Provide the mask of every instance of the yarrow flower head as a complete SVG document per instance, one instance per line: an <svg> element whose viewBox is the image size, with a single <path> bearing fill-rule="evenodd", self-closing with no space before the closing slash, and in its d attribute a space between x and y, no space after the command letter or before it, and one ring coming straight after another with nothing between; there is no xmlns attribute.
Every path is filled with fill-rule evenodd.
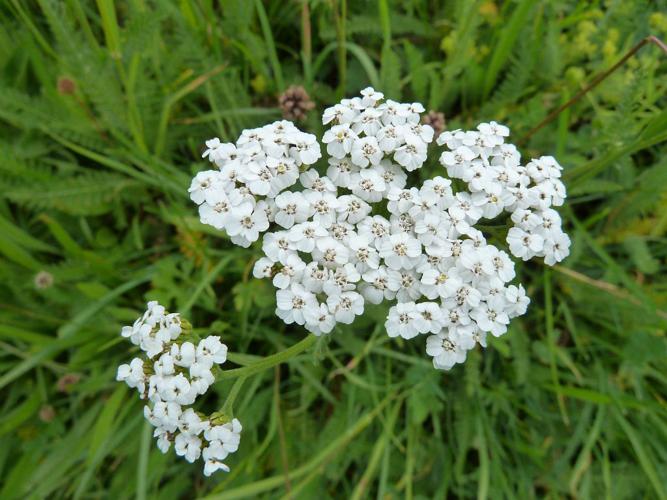
<svg viewBox="0 0 667 500"><path fill-rule="evenodd" d="M141 398L148 402L144 409L145 418L153 425L158 447L165 454L173 444L177 455L181 456L191 463L202 457L205 463L204 474L208 476L220 469L229 471L223 460L238 449L242 427L239 421L220 414L206 415L198 412L192 407L199 396L204 395L215 380L215 366L226 362L227 346L221 342L219 336L209 336L196 342L191 333L191 326L177 314L171 314L156 302L149 302L145 313L130 326L123 327L121 334L140 347L144 355L118 367L116 380L125 382L129 387L137 389Z"/></svg>
<svg viewBox="0 0 667 500"><path fill-rule="evenodd" d="M191 199L198 204L201 221L216 228L225 230L235 244L247 247L269 228L269 224L274 222L277 207L275 198L285 189L295 184L299 178L299 169L314 163L321 157L320 147L314 135L301 132L290 121L279 121L261 128L244 131L236 144L222 143L217 137L206 142L206 149L203 155L215 165L216 169L199 172L192 181L189 191Z"/></svg>
<svg viewBox="0 0 667 500"><path fill-rule="evenodd" d="M191 197L200 207L201 221L226 230L234 242L246 247L262 235L263 257L255 262L254 277L271 279L276 289L276 314L287 324L297 323L316 335L330 334L338 323L349 324L364 311L367 303L391 302L385 326L388 336L408 339L426 335L426 351L437 369L448 369L466 359L466 353L477 345L485 347L488 333L495 337L505 334L511 319L525 313L529 302L522 284L510 284L516 274L510 254L525 260L540 256L550 266L568 256L570 241L554 208L563 204L566 194L560 178L561 168L554 158L545 156L522 165L517 147L505 142L511 131L497 122L479 124L476 131L443 131L435 141L442 149L440 162L447 172L408 188L408 175L425 164L435 131L425 122L423 105L385 100L383 94L367 87L358 98L346 99L324 111L322 121L327 128L322 139L329 157L325 176L311 166L322 156L314 136L298 131L290 122L280 122L244 132L235 145L222 143L217 139L208 140L206 155L219 169L198 173L190 189ZM507 211L513 225L506 238L508 252L488 242L484 233L475 227L483 219L494 219ZM458 179L467 189L454 193L452 179Z"/></svg>

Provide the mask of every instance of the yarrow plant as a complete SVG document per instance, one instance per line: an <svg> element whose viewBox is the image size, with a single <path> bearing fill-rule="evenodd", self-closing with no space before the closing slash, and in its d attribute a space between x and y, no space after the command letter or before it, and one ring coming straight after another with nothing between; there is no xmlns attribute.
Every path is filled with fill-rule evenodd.
<svg viewBox="0 0 667 500"><path fill-rule="evenodd" d="M558 162L548 155L522 165L518 148L505 142L510 130L495 122L480 124L475 131L448 131L438 135L437 144L446 148L439 158L449 177L437 176L418 186L407 187L409 173L423 167L435 131L422 122L423 105L385 100L383 94L367 87L358 98L346 99L324 111L322 122L328 126L322 140L329 156L326 176L311 167L322 156L314 136L299 131L292 123L283 121L243 132L236 144L223 144L217 139L208 140L204 155L219 168L197 174L190 189L191 197L198 204L202 222L226 231L233 241L246 247L261 236L264 256L255 263L254 277L271 279L276 289L277 315L287 324L297 323L316 335L331 333L337 323L351 324L368 303L392 302L385 325L388 336L408 339L427 333L426 351L436 368L447 369L465 360L467 351L479 344L485 347L487 335L504 335L511 318L525 314L529 301L522 284L509 284L515 277L514 264L507 252L487 242L485 234L474 225L509 211L513 225L506 236L511 254L524 260L539 256L550 266L568 256L570 240L561 228L561 218L552 207L562 205L566 195ZM467 189L453 191L452 179L460 180ZM299 181L301 189L289 189Z"/></svg>
<svg viewBox="0 0 667 500"><path fill-rule="evenodd" d="M287 324L296 323L317 336L331 333L338 323L350 324L371 304L390 303L385 324L387 335L408 340L426 334L426 350L435 368L447 370L465 361L467 352L479 344L486 348L487 334L497 337L506 333L511 319L525 313L530 302L522 285L511 283L517 275L510 254L525 261L538 256L551 266L569 254L570 238L563 232L560 215L552 207L563 205L566 195L558 162L548 155L522 164L517 147L506 142L511 131L496 122L482 123L473 131L443 131L435 141L446 176L440 174L417 185L407 175L423 167L435 135L432 126L424 124L423 105L385 100L383 94L367 87L358 98L346 99L324 111L322 121L327 128L322 138L328 156L325 176L314 167L323 154L315 136L304 132L288 121L278 121L256 129L244 130L235 144L221 142L217 137L207 141L204 155L215 167L196 174L189 189L191 199L198 205L201 222L225 231L233 243L246 248L261 238L262 257L254 264L254 277L270 279L276 288L276 314ZM228 470L221 460L238 448L241 426L237 419L222 422L223 415L202 416L189 407L214 381L212 366L226 361L226 347L214 336L195 344L187 340L189 324L152 302L146 314L121 332L144 351L147 359L138 358L119 368L118 376L151 402L145 410L163 452L174 442L177 453L192 462L202 455L207 475L220 468ZM508 252L488 242L478 223L484 219L494 219L507 212L512 226L506 234Z"/></svg>
<svg viewBox="0 0 667 500"><path fill-rule="evenodd" d="M191 340L191 326L177 314L167 313L164 307L155 302L149 302L147 311L130 326L123 327L121 334L142 350L143 356L135 358L129 363L119 366L116 380L125 382L130 388L136 388L141 398L149 402L144 408L145 418L155 427L154 434L159 449L166 454L173 442L176 453L192 463L201 457L205 462L204 473L207 477L219 469L230 471L223 460L238 449L242 427L237 419L231 419L221 414L206 416L192 408L198 397L205 394L215 380L214 367L226 362L227 348L217 336L208 336L195 344Z"/></svg>

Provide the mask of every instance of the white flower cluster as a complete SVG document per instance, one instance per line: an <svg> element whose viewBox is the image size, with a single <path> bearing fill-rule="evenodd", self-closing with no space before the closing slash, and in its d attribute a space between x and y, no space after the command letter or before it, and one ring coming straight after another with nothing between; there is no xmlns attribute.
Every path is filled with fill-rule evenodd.
<svg viewBox="0 0 667 500"><path fill-rule="evenodd" d="M299 167L315 163L321 156L319 143L314 135L301 132L290 121L281 121L256 129L244 130L236 144L222 143L217 137L206 142L207 150L202 154L219 168L200 172L193 178L189 191L192 200L198 204L201 221L218 229L224 229L235 244L246 247L259 238L259 234L267 230L273 218L275 204L273 200L281 191L297 182L299 175Z"/></svg>
<svg viewBox="0 0 667 500"><path fill-rule="evenodd" d="M433 128L420 124L420 114L424 109L420 104L404 104L391 101L381 103L383 95L367 88L360 97L346 100L324 112L323 122L332 126L323 136L330 156L327 176L321 177L313 168L301 174L300 178L304 191L285 191L275 198L277 208L275 222L284 229L267 233L263 240L264 257L255 264L255 277L270 277L277 288L277 314L287 323L298 323L316 334L329 333L337 322L351 324L356 316L363 313L366 300L377 303L402 293L400 272L393 269L387 276L387 289L380 291L372 286L388 268L382 259L379 243L392 232L392 225L400 222L371 215L371 204L391 197L405 186L408 171L421 167L426 158L426 150L433 137Z"/></svg>
<svg viewBox="0 0 667 500"><path fill-rule="evenodd" d="M562 232L560 216L549 206L562 205L566 191L559 178L561 169L552 157L543 157L522 167L516 147L503 143L510 130L494 122L479 125L477 132L444 132L436 142L449 146L440 159L450 177L466 181L469 191L453 193L451 180L439 176L424 182L421 186L407 188L407 173L420 168L427 158L427 146L433 139L433 128L419 123L423 105L383 101L383 95L368 87L360 97L343 100L323 113L323 123L330 126L322 136L330 157L325 177L314 169L300 168L300 190L272 191L265 206L273 225L262 240L263 257L254 264L254 277L271 279L276 289L277 315L288 324L297 323L316 335L330 333L337 323L351 324L364 311L365 305L394 300L385 324L388 335L407 339L427 334L427 350L436 368L447 369L465 360L466 352L478 344L486 346L486 334L504 335L511 318L525 314L529 301L522 286L508 284L515 276L514 263L505 252L486 242L485 235L473 226L482 218L493 218L509 210L516 225L507 237L511 253L525 259L541 255L549 265L567 256L570 239ZM218 155L216 146L208 155Z"/></svg>
<svg viewBox="0 0 667 500"><path fill-rule="evenodd" d="M446 145L450 151L443 152L440 158L441 164L446 167L449 176L466 182L470 193L467 197L471 208L469 215L471 225L481 218L493 218L505 211L510 212L514 226L508 231L507 242L512 254L527 261L533 257L543 257L546 264L553 265L569 255L570 239L562 230L560 215L550 207L563 205L566 195L566 189L560 178L562 168L552 156L546 156L531 160L525 167L520 164L520 155L515 146L504 142L509 133L508 128L495 122L479 125L477 131L463 131L459 130L442 133L437 140L438 145Z"/></svg>
<svg viewBox="0 0 667 500"><path fill-rule="evenodd" d="M204 416L191 408L198 396L205 394L215 378L212 372L213 366L226 362L227 348L217 336L209 336L195 344L180 338L181 333L187 333L190 328L187 322L181 320L178 314L168 314L164 307L155 302L149 302L145 313L131 326L123 327L121 334L143 350L147 359L135 358L128 364L119 365L116 380L125 382L129 387L137 389L142 399L148 399L151 404L144 407L144 416L155 427L154 436L161 451L166 454L173 441L177 455L182 456L191 463L201 457L205 462L204 474L208 476L219 469L230 470L222 461L230 454L237 450L240 441L241 423L236 419L218 426L217 419Z"/></svg>

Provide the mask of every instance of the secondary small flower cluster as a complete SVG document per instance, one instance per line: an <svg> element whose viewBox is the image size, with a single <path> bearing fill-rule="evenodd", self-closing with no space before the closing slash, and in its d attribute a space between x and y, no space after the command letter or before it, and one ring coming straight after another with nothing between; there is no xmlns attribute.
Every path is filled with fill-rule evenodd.
<svg viewBox="0 0 667 500"><path fill-rule="evenodd" d="M259 234L267 230L273 220L274 198L283 190L297 182L299 175L299 167L315 163L321 156L320 147L314 135L301 132L290 121L281 121L256 129L244 130L236 144L222 143L216 138L206 141L207 150L202 154L219 168L200 172L193 179L189 191L192 200L198 204L201 221L218 229L224 229L235 244L246 247L259 238Z"/></svg>
<svg viewBox="0 0 667 500"><path fill-rule="evenodd" d="M459 130L442 133L437 140L438 145L446 145L449 150L442 153L440 161L446 168L450 177L465 181L470 191L468 202L470 209L467 213L470 224L474 224L481 218L493 218L505 211L510 212L514 226L508 232L507 241L511 253L517 257L528 260L534 257L543 257L546 264L552 265L563 260L569 254L570 238L562 231L560 215L550 207L563 205L566 195L566 188L560 179L562 168L552 156L545 156L532 160L524 166L520 165L521 156L514 145L504 143L505 137L509 136L509 129L494 122L479 125L476 131L463 131Z"/></svg>
<svg viewBox="0 0 667 500"><path fill-rule="evenodd" d="M384 101L382 94L368 87L358 97L347 99L324 111L323 123L329 126L323 137L329 157L326 176L307 166L316 161L315 142L308 142L312 156L298 165L291 182L268 190L264 206L268 221L262 243L263 257L254 264L254 277L271 279L276 289L277 315L287 323L297 323L316 335L330 333L337 323L351 324L367 305L396 300L390 309L385 326L389 336L409 339L421 334L428 335L426 350L436 368L447 369L465 360L466 352L478 344L486 346L486 334L504 335L511 318L524 314L530 301L521 285L508 284L515 276L514 264L507 253L487 242L483 233L473 226L483 218L494 218L508 210L514 225L507 238L511 253L526 260L539 255L550 265L565 258L569 250L569 239L562 230L560 217L551 207L563 204L565 189L559 178L561 169L554 159L546 156L522 166L516 146L504 143L510 129L496 123L481 124L476 131L443 132L436 141L449 149L440 158L450 177L465 181L469 190L454 193L451 180L439 176L425 181L421 186L406 188L408 173L422 167L435 131L421 121L422 105ZM209 158L224 172L230 160L217 150L230 148L216 140L207 142ZM245 133L239 141L264 129L271 143L275 142L275 128L290 129L283 121ZM196 203L202 198L194 180L191 195ZM299 179L302 189L285 190ZM201 208L202 222L211 223ZM283 149L283 155L291 156L291 148Z"/></svg>
<svg viewBox="0 0 667 500"><path fill-rule="evenodd" d="M209 336L199 341L196 345L186 339L191 329L190 325L177 314L168 314L164 307L153 301L148 303L146 312L130 326L123 327L121 334L140 347L146 356L134 358L130 363L119 366L116 380L125 382L129 387L137 389L142 399L147 399L150 403L144 407L144 416L155 427L154 434L159 449L165 454L173 442L177 455L182 456L191 463L201 457L205 460L204 474L208 476L219 469L230 470L222 461L230 454L237 450L240 441L241 423L236 419L222 423L222 416L207 417L197 412L191 407L199 396L205 394L215 378L212 372L213 366L226 362L227 348L217 336Z"/></svg>

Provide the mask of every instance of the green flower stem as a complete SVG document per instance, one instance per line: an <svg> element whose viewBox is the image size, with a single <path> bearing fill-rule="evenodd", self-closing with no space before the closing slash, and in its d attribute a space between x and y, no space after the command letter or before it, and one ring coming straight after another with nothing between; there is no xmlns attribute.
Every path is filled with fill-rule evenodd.
<svg viewBox="0 0 667 500"><path fill-rule="evenodd" d="M242 387L244 383L248 376L240 376L234 383L230 392L228 395L224 404L220 411L224 415L231 417L233 416L233 410L232 412L234 402Z"/></svg>
<svg viewBox="0 0 667 500"><path fill-rule="evenodd" d="M311 334L296 344L285 350L276 354L263 358L262 360L244 367L230 370L224 370L216 376L217 380L224 380L242 377L246 377L268 369L287 361L306 350L315 343L317 337Z"/></svg>

